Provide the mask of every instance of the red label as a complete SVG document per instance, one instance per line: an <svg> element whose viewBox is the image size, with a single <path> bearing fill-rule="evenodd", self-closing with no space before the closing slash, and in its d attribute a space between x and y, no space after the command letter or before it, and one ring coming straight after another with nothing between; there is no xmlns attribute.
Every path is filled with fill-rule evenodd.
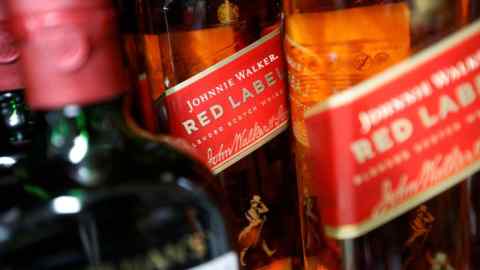
<svg viewBox="0 0 480 270"><path fill-rule="evenodd" d="M288 116L284 72L284 62L282 56L281 40L279 31L275 31L237 53L167 91L165 102L168 112L171 133L188 141L200 154L208 166L217 173L260 147L286 128L288 121Z"/></svg>
<svg viewBox="0 0 480 270"><path fill-rule="evenodd" d="M477 22L382 74L318 105L306 113L306 122L311 147L316 189L324 221L329 234L340 239L358 237L389 221L457 184L480 167L480 23Z"/></svg>

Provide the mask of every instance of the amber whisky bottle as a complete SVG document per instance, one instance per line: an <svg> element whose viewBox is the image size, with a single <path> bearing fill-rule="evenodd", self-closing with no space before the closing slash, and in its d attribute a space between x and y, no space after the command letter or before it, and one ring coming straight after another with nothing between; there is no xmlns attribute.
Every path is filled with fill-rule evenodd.
<svg viewBox="0 0 480 270"><path fill-rule="evenodd" d="M145 0L145 23L149 36L145 49L154 83L158 84L159 70L162 75L161 80L165 93L159 88L156 105L165 108L170 133L187 140L200 154L205 162L219 177L222 188L228 199L227 203L234 211L235 223L231 225L243 269L296 269L298 262L297 239L299 232L296 198L296 187L291 153L289 148L288 115L283 59L280 36L280 3L276 1L199 0L195 1L157 1ZM162 56L156 61L152 61L157 55Z"/></svg>
<svg viewBox="0 0 480 270"><path fill-rule="evenodd" d="M424 203L416 204L411 210L388 222L380 222L367 233L346 236L323 229L321 210L330 207L329 202L319 200L319 181L330 181L313 175L314 169L310 163L311 155L309 138L305 124L304 113L313 106L376 75L400 62L409 60L411 56L463 27L473 19L474 1L339 1L285 0L284 7L286 24L285 45L289 73L290 95L298 180L303 252L304 252L305 269L469 269L469 228L468 188L463 182ZM332 122L326 131L342 124ZM344 208L344 213L355 210ZM348 167L339 165L339 171Z"/></svg>

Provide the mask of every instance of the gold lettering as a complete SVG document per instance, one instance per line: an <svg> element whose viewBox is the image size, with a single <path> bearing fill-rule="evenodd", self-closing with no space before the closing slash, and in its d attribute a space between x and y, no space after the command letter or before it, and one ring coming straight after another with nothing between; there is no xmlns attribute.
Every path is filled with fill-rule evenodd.
<svg viewBox="0 0 480 270"><path fill-rule="evenodd" d="M215 105L213 105L210 109L210 111L214 118L216 120L223 116L224 112L224 111L223 107L217 104Z"/></svg>
<svg viewBox="0 0 480 270"><path fill-rule="evenodd" d="M475 90L474 92L473 86L469 83L465 83L457 87L457 96L460 104L464 107L465 107L473 103L476 99Z"/></svg>
<svg viewBox="0 0 480 270"><path fill-rule="evenodd" d="M267 83L267 84L269 87L275 85L276 83L276 81L273 75L273 72L270 72L265 75L265 79Z"/></svg>
<svg viewBox="0 0 480 270"><path fill-rule="evenodd" d="M257 94L258 94L262 93L265 89L265 87L262 81L261 80L257 80L253 82L253 86Z"/></svg>
<svg viewBox="0 0 480 270"><path fill-rule="evenodd" d="M228 98L229 102L234 110L240 106L241 104L241 102L237 102L232 98L234 97L230 96Z"/></svg>
<svg viewBox="0 0 480 270"><path fill-rule="evenodd" d="M206 255L207 251L207 248L205 244L205 238L203 234L197 233L188 238L187 241L188 245L194 253L196 258L202 258Z"/></svg>
<svg viewBox="0 0 480 270"><path fill-rule="evenodd" d="M210 123L210 119L209 121L207 114L206 116L206 111L204 111L200 113L199 112L198 117L199 123L204 127Z"/></svg>
<svg viewBox="0 0 480 270"><path fill-rule="evenodd" d="M198 128L197 128L194 120L189 119L189 120L184 121L182 124L189 135L195 132L196 131L198 131Z"/></svg>
<svg viewBox="0 0 480 270"><path fill-rule="evenodd" d="M407 118L402 118L393 122L391 127L393 136L395 138L396 142L400 143L404 142L410 138L413 132L413 126L410 120L406 119Z"/></svg>
<svg viewBox="0 0 480 270"><path fill-rule="evenodd" d="M362 139L355 142L351 145L351 150L353 153L358 163L362 164L368 160L372 159L375 155L373 151L372 147L370 143L367 139Z"/></svg>
<svg viewBox="0 0 480 270"><path fill-rule="evenodd" d="M418 111L420 118L420 119L422 123L425 127L429 128L433 126L438 123L439 120L438 117L429 114L429 113L426 107L422 106Z"/></svg>
<svg viewBox="0 0 480 270"><path fill-rule="evenodd" d="M163 254L162 255L158 250L154 250L150 252L148 256L149 259L157 269L166 269L168 268L170 264Z"/></svg>
<svg viewBox="0 0 480 270"><path fill-rule="evenodd" d="M364 133L368 133L370 130L372 126L370 119L367 113L363 112L361 112L358 117L362 127L362 132Z"/></svg>
<svg viewBox="0 0 480 270"><path fill-rule="evenodd" d="M243 103L248 102L246 101L250 98L254 98L254 96L248 89L244 88L242 89L243 99Z"/></svg>
<svg viewBox="0 0 480 270"><path fill-rule="evenodd" d="M386 128L380 128L373 133L372 138L373 141L377 150L382 153L392 148L393 146L393 142L390 137L389 134L389 130Z"/></svg>
<svg viewBox="0 0 480 270"><path fill-rule="evenodd" d="M440 98L440 109L439 116L441 119L445 119L448 115L449 114L454 112L458 112L459 109L457 105L454 101L453 99L448 96L444 95L443 94Z"/></svg>

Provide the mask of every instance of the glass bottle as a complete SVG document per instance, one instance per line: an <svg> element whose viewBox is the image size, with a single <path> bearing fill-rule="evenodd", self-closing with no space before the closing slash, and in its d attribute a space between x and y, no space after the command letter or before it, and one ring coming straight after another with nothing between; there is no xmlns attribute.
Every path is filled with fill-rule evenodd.
<svg viewBox="0 0 480 270"><path fill-rule="evenodd" d="M0 4L0 198L2 198L0 205L0 222L10 222L12 218L16 218L15 207L22 198L23 188L15 176L14 169L18 162L26 157L26 153L31 145L31 140L33 129L33 124L31 115L24 99L23 84L20 74L18 62L20 54L13 37L8 29L9 23L7 19L5 7Z"/></svg>
<svg viewBox="0 0 480 270"><path fill-rule="evenodd" d="M201 112L187 113L178 109L185 105L189 99L172 97L176 91L199 96L209 88L201 80L215 82L217 90L223 84L228 90L217 95L214 103L225 108L225 118L231 118L222 124L213 120L211 125L204 128L206 137L204 145L211 145L210 150L200 151L203 159L218 176L223 190L234 213L234 222L232 226L241 263L244 269L297 269L299 263L298 244L298 222L292 154L289 148L290 135L286 127L288 115L286 108L284 67L282 62L276 72L270 75L276 84L278 105L269 111L260 107L261 100L276 96L266 90L256 98L258 106L255 113L249 113L249 108L255 108L255 103L240 105L232 112L228 112L227 95L231 93L230 105L235 103L233 95L239 96L240 89L253 88L240 79L227 80L233 73L223 74L221 68L227 61L233 71L240 72L247 67L246 61L255 64L264 58L247 56L254 51L251 44L264 44L269 41L280 49L280 40L272 41L279 37L280 13L280 1L263 0L259 1L217 0L179 1L162 1L144 0L144 23L147 27L150 37L145 46L146 57L160 55L160 59L150 65L157 71L161 70L164 91L153 91L164 93L157 99L156 106L166 108L168 126L172 134L189 140L193 147L198 147L194 141L174 131L184 118ZM279 122L266 138L253 142L236 156L227 153L232 139L256 130L250 126L259 120L255 116L270 115L272 122ZM262 80L268 71L258 70L251 76ZM270 47L256 50L258 54L269 56ZM281 49L274 60L283 61ZM183 89L192 82L199 85ZM238 127L233 127L234 120ZM206 104L203 109L209 110ZM157 76L153 81L159 81Z"/></svg>
<svg viewBox="0 0 480 270"><path fill-rule="evenodd" d="M127 122L132 118L125 118L123 97L129 87L119 45L114 12L110 1L15 0L9 2L11 16L15 18L13 28L22 48L24 76L27 82L27 99L30 106L46 124L45 131L34 138L34 147L28 159L18 167L17 173L25 186L29 186L31 196L38 198L36 205L24 205L21 220L12 225L1 227L5 237L0 242L0 259L4 268L13 269L200 269L208 268L236 269L238 265L237 256L231 249L222 214L226 207L217 208L213 202L220 202L221 194L215 191L215 180L205 167L195 160L178 140L163 136L152 138L135 132Z"/></svg>
<svg viewBox="0 0 480 270"><path fill-rule="evenodd" d="M459 29L469 22L474 1L369 1L345 1L285 0L284 5L286 25L285 46L289 72L291 111L295 141L294 145L300 194L303 248L306 269L469 269L469 217L466 185L462 183L386 224L377 226L371 232L352 239L337 240L326 235L322 229L320 210L322 206L314 189L315 181L309 166L310 144L306 133L304 114L306 110L334 95L378 74Z"/></svg>

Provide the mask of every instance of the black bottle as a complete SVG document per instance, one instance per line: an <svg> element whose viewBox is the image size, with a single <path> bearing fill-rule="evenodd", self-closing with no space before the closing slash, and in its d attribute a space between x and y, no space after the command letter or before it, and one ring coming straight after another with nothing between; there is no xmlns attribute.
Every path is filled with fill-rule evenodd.
<svg viewBox="0 0 480 270"><path fill-rule="evenodd" d="M15 20L14 29L22 48L28 103L46 125L45 131L35 137L33 150L27 161L17 170L23 182L39 200L37 206L26 210L20 221L13 226L1 227L8 237L0 245L0 260L7 269L34 269L38 270L69 269L198 269L216 269L237 269L237 256L231 250L222 214L212 201L220 202L221 194L215 194L215 181L208 170L183 150L177 140L166 137L149 138L139 135L129 127L124 117L124 94L128 86L119 48L114 13L109 0L43 0L14 0L9 2L10 11Z"/></svg>
<svg viewBox="0 0 480 270"><path fill-rule="evenodd" d="M4 7L0 4L0 222L10 222L13 218L17 216L15 211L17 203L23 198L23 188L17 180L14 174L14 169L20 160L24 159L31 144L31 140L33 128L33 124L30 113L25 103L22 80L21 81L18 61L19 59L19 50L15 45L14 40L8 29L8 23Z"/></svg>

